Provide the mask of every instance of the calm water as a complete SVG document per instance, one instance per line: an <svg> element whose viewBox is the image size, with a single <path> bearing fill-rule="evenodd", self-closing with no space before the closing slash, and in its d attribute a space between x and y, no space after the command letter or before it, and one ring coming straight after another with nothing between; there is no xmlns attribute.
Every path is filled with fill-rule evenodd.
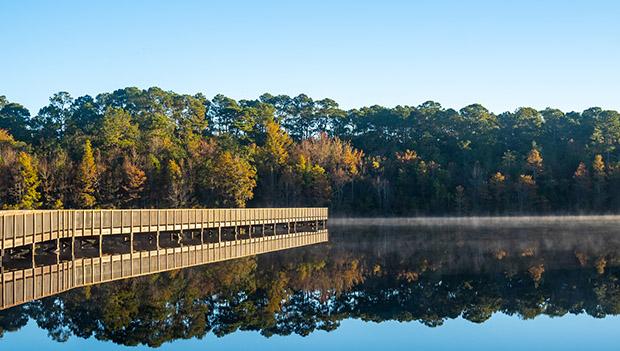
<svg viewBox="0 0 620 351"><path fill-rule="evenodd" d="M480 350L617 349L617 334L620 328L620 223L575 223L565 221L553 224L519 223L504 225L434 225L330 226L330 243L79 289L0 312L0 350L39 349L85 350L146 349L159 346L162 350L259 350L282 349L310 350L377 349Z"/></svg>

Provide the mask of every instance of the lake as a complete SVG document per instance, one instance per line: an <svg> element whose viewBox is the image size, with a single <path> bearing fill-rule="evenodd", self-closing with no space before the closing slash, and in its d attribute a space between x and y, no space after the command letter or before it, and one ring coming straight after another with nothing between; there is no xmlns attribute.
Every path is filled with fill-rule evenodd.
<svg viewBox="0 0 620 351"><path fill-rule="evenodd" d="M262 350L281 349L312 350L375 349L482 350L615 349L620 322L620 220L614 217L591 218L509 219L350 220L330 221L328 242L200 266L74 289L67 292L0 311L0 349L90 350L143 349L158 347L162 350Z"/></svg>

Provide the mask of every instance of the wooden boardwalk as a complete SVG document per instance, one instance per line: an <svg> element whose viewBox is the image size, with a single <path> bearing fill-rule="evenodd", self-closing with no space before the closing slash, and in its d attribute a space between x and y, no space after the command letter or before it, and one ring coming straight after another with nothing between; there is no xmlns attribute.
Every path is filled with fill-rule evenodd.
<svg viewBox="0 0 620 351"><path fill-rule="evenodd" d="M85 210L0 211L1 248L0 279L0 310L44 297L53 295L78 287L204 264L318 243L327 241L327 208L287 208L283 209L177 209L153 210Z"/></svg>
<svg viewBox="0 0 620 351"><path fill-rule="evenodd" d="M198 229L283 224L287 223L291 225L302 222L318 222L327 220L327 208L258 208L254 209L144 209L122 210L44 210L22 211L0 211L0 250L63 238L156 232L194 230Z"/></svg>

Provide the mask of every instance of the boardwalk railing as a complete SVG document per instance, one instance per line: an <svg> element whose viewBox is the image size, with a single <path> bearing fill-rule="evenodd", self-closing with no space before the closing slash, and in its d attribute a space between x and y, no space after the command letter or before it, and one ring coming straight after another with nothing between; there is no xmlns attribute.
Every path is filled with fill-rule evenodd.
<svg viewBox="0 0 620 351"><path fill-rule="evenodd" d="M178 231L197 229L279 224L280 223L293 223L326 221L328 213L326 208L252 208L248 209L143 209L121 210L44 210L22 211L0 211L0 250L46 241L72 237L143 233L147 232Z"/></svg>

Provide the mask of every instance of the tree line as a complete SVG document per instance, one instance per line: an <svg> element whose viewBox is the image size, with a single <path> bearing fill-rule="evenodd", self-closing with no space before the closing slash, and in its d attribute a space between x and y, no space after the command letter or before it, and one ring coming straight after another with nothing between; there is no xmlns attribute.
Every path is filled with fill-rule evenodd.
<svg viewBox="0 0 620 351"><path fill-rule="evenodd" d="M616 212L620 207L620 113L595 107L581 112L565 112L550 108L540 111L527 107L496 115L477 103L456 111L431 101L415 106L373 106L345 111L332 99L315 100L303 94L295 97L265 94L254 100L235 100L219 94L209 100L203 94L189 95L156 89L125 88L110 93L74 98L64 91L51 96L49 104L33 114L21 105L0 96L0 206L4 208L66 208L328 206L336 213L364 215L414 215L589 212Z"/></svg>

